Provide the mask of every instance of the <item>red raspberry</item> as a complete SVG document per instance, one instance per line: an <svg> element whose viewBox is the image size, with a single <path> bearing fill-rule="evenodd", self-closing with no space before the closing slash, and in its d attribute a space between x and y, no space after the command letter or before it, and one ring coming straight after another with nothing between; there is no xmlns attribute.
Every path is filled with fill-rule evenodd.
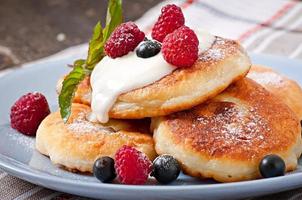
<svg viewBox="0 0 302 200"><path fill-rule="evenodd" d="M128 146L124 146L118 150L115 156L115 168L120 181L125 184L143 184L147 181L149 173L150 173L152 168L152 164L150 160L148 159L146 155L132 147Z"/></svg>
<svg viewBox="0 0 302 200"><path fill-rule="evenodd" d="M120 57L124 55L128 54L128 52L133 51L141 41L145 38L145 34L141 31L139 29L135 23L133 22L127 22L118 26L111 35L105 44L104 49L107 55L111 57L112 58Z"/></svg>
<svg viewBox="0 0 302 200"><path fill-rule="evenodd" d="M183 26L178 29L166 36L166 37L163 42L162 47L162 51L164 59L169 63L178 67L188 67L193 65L194 63L198 58L198 48L199 42L197 37L193 30L185 26Z"/></svg>
<svg viewBox="0 0 302 200"><path fill-rule="evenodd" d="M11 108L10 118L11 120L11 127L26 135L30 135L33 136L35 135L39 125L44 118L50 113L49 106L46 99L42 94L38 93L29 93L25 95L24 95L16 101L14 105Z"/></svg>
<svg viewBox="0 0 302 200"><path fill-rule="evenodd" d="M166 36L167 35L180 27L184 25L185 21L184 15L183 14L181 8L173 4L172 4L164 6L161 10L161 14L153 27L152 32L152 38L162 42Z"/></svg>

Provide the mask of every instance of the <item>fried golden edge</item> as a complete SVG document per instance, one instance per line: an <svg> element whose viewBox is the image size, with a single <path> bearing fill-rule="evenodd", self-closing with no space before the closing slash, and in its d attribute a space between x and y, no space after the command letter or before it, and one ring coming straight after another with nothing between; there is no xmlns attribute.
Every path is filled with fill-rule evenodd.
<svg viewBox="0 0 302 200"><path fill-rule="evenodd" d="M111 120L106 124L92 123L85 118L91 113L90 107L82 104L73 104L71 117L65 125L62 120L59 112L52 113L42 121L38 129L36 139L36 149L41 153L50 157L51 161L56 164L63 166L70 171L89 172L91 173L93 164L96 159L102 156L109 156L113 158L117 150L124 145L132 146L143 152L152 160L155 158L156 154L152 137L149 132L149 123L143 120Z"/></svg>
<svg viewBox="0 0 302 200"><path fill-rule="evenodd" d="M213 178L218 181L223 182L239 181L259 178L258 164L263 157L268 154L276 154L281 156L286 162L287 171L295 169L297 165L297 159L300 155L302 150L301 133L301 128L299 120L289 107L254 81L245 78L234 83L225 91L221 94L205 103L186 111L178 112L171 115L152 119L152 127L154 131L155 148L158 154L170 154L176 157L182 164L184 172L192 176L207 178Z"/></svg>

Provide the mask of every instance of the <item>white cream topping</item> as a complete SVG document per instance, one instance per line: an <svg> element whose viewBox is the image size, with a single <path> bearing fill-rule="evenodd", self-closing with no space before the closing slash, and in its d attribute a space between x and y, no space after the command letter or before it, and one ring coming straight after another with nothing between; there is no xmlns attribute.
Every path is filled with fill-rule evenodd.
<svg viewBox="0 0 302 200"><path fill-rule="evenodd" d="M108 113L111 108L120 94L151 84L171 73L176 68L165 61L161 52L154 56L149 58L143 58L137 57L135 51L127 54L128 55L113 59L107 56L102 59L95 67L91 76L92 95L91 106L93 113L89 120L95 121L95 117L100 123L105 123L109 120ZM199 31L195 31L199 40L199 53L211 47L211 46L216 37L207 33Z"/></svg>
<svg viewBox="0 0 302 200"><path fill-rule="evenodd" d="M130 91L136 88L139 88L154 82L167 75L171 73L174 69L176 68L166 62L163 57L161 53L159 53L155 56L148 58L143 58L137 57L135 52L131 52L124 56L113 59L107 56L102 59L102 61L97 64L91 76L92 96L92 102L91 106L93 111L97 118L101 123L106 123L108 120L108 113L110 109L115 102L116 98L121 94L125 92Z"/></svg>

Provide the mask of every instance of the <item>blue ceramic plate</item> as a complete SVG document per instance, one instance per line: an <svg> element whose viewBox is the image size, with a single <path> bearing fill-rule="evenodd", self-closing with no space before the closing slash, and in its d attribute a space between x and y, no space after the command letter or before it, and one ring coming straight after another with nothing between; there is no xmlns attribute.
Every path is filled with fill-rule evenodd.
<svg viewBox="0 0 302 200"><path fill-rule="evenodd" d="M69 70L65 65L72 62L71 58L44 62L28 67L19 69L5 76L0 78L0 89L1 93L0 100L0 167L8 173L12 175L33 183L49 188L60 191L93 198L116 199L158 199L158 198L171 199L234 199L261 195L293 189L302 186L302 162L297 170L282 177L233 183L217 183L213 181L202 181L183 175L171 185L155 185L154 181L150 180L149 184L142 186L133 186L114 184L105 184L98 182L93 176L75 174L62 170L51 164L48 158L35 151L34 146L34 138L24 136L11 129L9 125L9 110L14 101L20 97L21 95L30 91L39 91L46 95L49 102L54 111L57 107L57 99L55 91L55 86L58 79ZM252 55L253 63L261 64L272 66L278 71L296 80L302 85L302 64L301 62L284 58L262 55Z"/></svg>

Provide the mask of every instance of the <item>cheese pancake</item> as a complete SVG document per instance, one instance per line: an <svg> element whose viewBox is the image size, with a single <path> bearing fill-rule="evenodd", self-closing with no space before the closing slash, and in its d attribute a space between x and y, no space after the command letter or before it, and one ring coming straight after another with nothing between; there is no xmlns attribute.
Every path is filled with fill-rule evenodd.
<svg viewBox="0 0 302 200"><path fill-rule="evenodd" d="M253 65L250 71L247 76L255 81L267 89L267 90L275 95L292 109L297 115L300 120L302 120L302 90L298 83L295 81L290 79L285 76L278 73L272 70L271 68L259 65Z"/></svg>
<svg viewBox="0 0 302 200"><path fill-rule="evenodd" d="M88 106L80 104L72 104L72 112L68 122L65 125L59 113L59 112L52 113L42 121L37 132L36 139L36 149L41 153L50 157L50 159L54 164L58 164L71 171L88 172L92 172L93 163L98 158L102 156L109 156L113 158L117 150L124 145L132 146L144 153L152 160L155 158L156 154L154 148L154 143L152 137L149 133L150 122L142 120L111 120L106 124L92 123L86 119L91 112L90 108Z"/></svg>
<svg viewBox="0 0 302 200"><path fill-rule="evenodd" d="M302 152L301 131L300 121L290 108L260 85L248 78L237 81L233 84L221 94L210 100L189 110L178 112L168 116L156 118L152 119L152 126L154 133L155 148L158 154L169 154L175 157L182 165L184 172L194 177L211 178L221 182L241 181L259 178L260 174L258 168L259 162L265 155L272 154L276 154L282 157L286 164L286 171L294 170L297 166L297 160Z"/></svg>
<svg viewBox="0 0 302 200"><path fill-rule="evenodd" d="M233 82L244 77L248 72L251 65L250 60L243 48L236 41L224 39L216 36L210 48L200 53L199 58L193 66L185 68L178 68L170 74L151 84L141 88L136 89L120 95L109 112L109 117L119 119L136 119L148 117L163 116L178 111L188 109L201 103L215 96L224 90ZM89 76L80 84L75 95L74 102L90 105L91 99L91 90ZM59 83L58 91L60 91L61 80Z"/></svg>

